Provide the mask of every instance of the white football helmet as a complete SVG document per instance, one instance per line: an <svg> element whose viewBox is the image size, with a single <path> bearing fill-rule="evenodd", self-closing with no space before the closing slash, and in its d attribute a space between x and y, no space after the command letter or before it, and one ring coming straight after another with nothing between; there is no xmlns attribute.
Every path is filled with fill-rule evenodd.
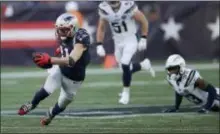
<svg viewBox="0 0 220 134"><path fill-rule="evenodd" d="M170 55L166 61L165 67L168 72L168 74L173 75L173 77L176 77L173 79L178 79L183 72L186 65L186 63L183 57L178 54L172 54L174 55ZM178 70L177 74L170 74L169 69L174 67L179 67L179 72Z"/></svg>
<svg viewBox="0 0 220 134"><path fill-rule="evenodd" d="M66 39L68 37L73 37L75 33L78 29L79 27L79 23L77 17L69 13L64 13L60 15L57 19L55 24L56 28L56 35L62 39Z"/></svg>

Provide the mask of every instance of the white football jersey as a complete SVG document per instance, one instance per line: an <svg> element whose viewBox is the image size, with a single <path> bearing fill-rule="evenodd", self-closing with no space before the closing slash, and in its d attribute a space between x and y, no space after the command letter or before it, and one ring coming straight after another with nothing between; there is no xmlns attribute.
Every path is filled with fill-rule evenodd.
<svg viewBox="0 0 220 134"><path fill-rule="evenodd" d="M121 5L118 11L114 12L110 5L106 2L101 2L99 5L99 16L104 19L107 20L110 26L113 36L119 39L121 39L126 36L129 37L129 35L135 35L137 31L135 20L133 18L134 13L138 10L138 8L136 4L132 1L121 1Z"/></svg>
<svg viewBox="0 0 220 134"><path fill-rule="evenodd" d="M186 68L184 68L184 71L181 79L176 81L170 80L168 75L167 78L167 79L177 93L183 96L191 102L197 105L205 105L207 103L208 93L196 87L195 88L195 83L198 78L202 78L199 73L198 71L192 69ZM219 90L220 89L216 88L217 93L219 96ZM218 103L217 105L219 105Z"/></svg>

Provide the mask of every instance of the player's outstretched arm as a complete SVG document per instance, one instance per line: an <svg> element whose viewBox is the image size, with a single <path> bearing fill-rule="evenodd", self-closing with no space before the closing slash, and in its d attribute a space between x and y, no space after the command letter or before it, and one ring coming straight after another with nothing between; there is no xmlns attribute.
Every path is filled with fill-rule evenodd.
<svg viewBox="0 0 220 134"><path fill-rule="evenodd" d="M74 66L74 65L81 57L83 53L86 49L83 44L78 43L74 45L74 48L71 52L69 56L65 57L58 58L56 57L51 57L51 64L65 65L70 66Z"/></svg>
<svg viewBox="0 0 220 134"><path fill-rule="evenodd" d="M98 42L102 43L104 39L105 32L106 28L106 24L107 22L104 18L100 18L98 24L96 38L97 42Z"/></svg>
<svg viewBox="0 0 220 134"><path fill-rule="evenodd" d="M107 23L105 19L101 18L99 20L99 24L98 25L96 37L97 43L96 42L97 48L97 54L102 57L102 56L106 56L104 55L106 54L104 49L103 46L104 34L105 36L106 23Z"/></svg>
<svg viewBox="0 0 220 134"><path fill-rule="evenodd" d="M217 94L215 88L210 84L205 82L203 79L199 78L198 78L195 83L195 86L202 90L206 91L207 93L208 91L208 98L207 103L197 112L202 113L206 113L210 110L215 99Z"/></svg>
<svg viewBox="0 0 220 134"><path fill-rule="evenodd" d="M178 111L180 106L182 102L183 96L179 95L176 91L175 93L175 106L171 108L164 110L163 112L167 113L172 112L177 112Z"/></svg>
<svg viewBox="0 0 220 134"><path fill-rule="evenodd" d="M138 49L139 51L144 50L147 48L147 42L148 26L148 22L146 18L142 12L138 10L134 13L134 16L133 16L136 21L140 23L141 27L141 31L142 35L140 40L138 44Z"/></svg>
<svg viewBox="0 0 220 134"><path fill-rule="evenodd" d="M147 38L148 32L148 21L143 13L139 10L137 10L134 14L133 16L136 21L140 23L141 27L141 30L142 36L146 36Z"/></svg>
<svg viewBox="0 0 220 134"><path fill-rule="evenodd" d="M175 109L178 110L182 102L183 96L182 96L176 92L175 93Z"/></svg>

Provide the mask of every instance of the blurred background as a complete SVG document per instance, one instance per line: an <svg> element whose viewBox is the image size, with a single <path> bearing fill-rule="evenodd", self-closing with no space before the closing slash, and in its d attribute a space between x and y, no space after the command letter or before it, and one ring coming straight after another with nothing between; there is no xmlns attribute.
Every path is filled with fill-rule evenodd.
<svg viewBox="0 0 220 134"><path fill-rule="evenodd" d="M220 5L219 2L161 2L139 1L136 3L141 11L145 14L149 22L148 47L146 51L137 53L133 59L135 61L139 61L147 57L154 61L164 61L170 54L177 53L181 55L188 60L197 61L219 61L219 9ZM97 42L95 37L98 19L97 7L100 2L96 1L73 1L69 2L43 1L28 1L24 2L1 2L1 66L34 66L31 57L31 53L35 51L42 51L47 52L53 55L57 44L55 40L54 23L57 17L64 12L70 12L78 16L80 20L81 26L88 30L89 33L92 37L91 42L93 43ZM104 62L105 67L110 68L115 66L113 54L114 52L114 45L111 36L110 28L106 33L105 37L104 46L108 54L105 59L97 56L95 47L93 44L90 50L92 57L92 64L103 64ZM139 37L140 33L137 33L137 37Z"/></svg>

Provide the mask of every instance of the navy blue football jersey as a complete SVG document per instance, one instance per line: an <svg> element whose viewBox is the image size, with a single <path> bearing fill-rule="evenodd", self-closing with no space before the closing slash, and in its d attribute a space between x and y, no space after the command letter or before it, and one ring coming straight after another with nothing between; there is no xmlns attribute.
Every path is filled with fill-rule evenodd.
<svg viewBox="0 0 220 134"><path fill-rule="evenodd" d="M74 80L75 81L83 81L85 78L85 74L86 68L90 61L89 47L90 45L90 37L88 33L85 29L81 28L75 33L74 37L70 38L67 38L67 39L60 42L61 50L62 48L61 53L63 57L64 57L68 56L73 49L74 49L74 45L77 43L83 44L85 48L87 48L83 53L83 54L79 60L77 61L73 67L67 66L60 66L61 71L63 75L70 79Z"/></svg>

